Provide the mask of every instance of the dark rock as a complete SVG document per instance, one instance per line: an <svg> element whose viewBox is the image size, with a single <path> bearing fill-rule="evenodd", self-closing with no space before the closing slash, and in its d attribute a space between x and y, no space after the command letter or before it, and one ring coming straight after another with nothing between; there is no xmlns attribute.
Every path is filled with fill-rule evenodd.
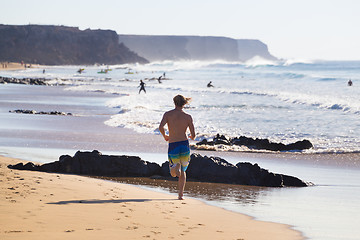
<svg viewBox="0 0 360 240"><path fill-rule="evenodd" d="M122 156L102 155L99 151L95 150L91 152L82 152L78 151L73 157L66 155L60 156L58 161L41 165L35 165L32 163L11 165L7 166L12 169L26 170L86 175L95 176L118 177L148 177L157 176L154 178L170 178L168 162L163 163L161 167L158 164L145 161L136 156ZM309 185L296 177L272 173L265 169L260 168L257 164L245 163L239 163L235 166L223 159L218 157L201 156L200 154L192 154L190 164L187 171L187 177L192 180L206 182L223 183L249 185L259 186L276 187L290 186L303 187Z"/></svg>
<svg viewBox="0 0 360 240"><path fill-rule="evenodd" d="M43 78L38 78L34 79L30 78L25 78L19 79L15 78L1 77L0 75L0 83L4 84L7 83L18 84L35 85L49 85L47 82L47 80Z"/></svg>
<svg viewBox="0 0 360 240"><path fill-rule="evenodd" d="M11 110L8 112L14 113L31 114L48 115L65 115L72 116L72 114L70 113L61 112L57 111L45 112L43 111L37 112L34 110L25 110L17 109L19 110L15 110L11 111Z"/></svg>
<svg viewBox="0 0 360 240"><path fill-rule="evenodd" d="M45 166L44 170L54 172L72 173L86 175L117 177L148 177L160 173L160 166L155 163L151 163L143 160L136 156L115 156L103 155L95 150L91 152L82 152L78 151L73 157L66 155L61 156L59 161L54 163L50 163Z"/></svg>
<svg viewBox="0 0 360 240"><path fill-rule="evenodd" d="M191 162L187 170L187 175L189 178L193 178L200 181L210 182L231 183L238 183L234 180L237 173L237 167L229 163L225 160L217 157L212 157L202 156L199 154L191 154Z"/></svg>
<svg viewBox="0 0 360 240"><path fill-rule="evenodd" d="M38 165L33 164L35 163L29 162L24 165L23 163L19 163L15 165L11 165L7 166L11 169L24 170L36 171L40 171L40 166Z"/></svg>
<svg viewBox="0 0 360 240"><path fill-rule="evenodd" d="M308 140L297 141L297 142L286 145L282 143L275 143L271 142L267 139L263 139L255 138L257 139L250 138L243 136L233 138L229 140L224 136L218 134L212 141L208 141L204 139L196 144L197 146L206 145L212 146L221 144L226 145L232 145L245 146L251 149L263 150L276 151L299 151L312 148L313 147L312 143Z"/></svg>

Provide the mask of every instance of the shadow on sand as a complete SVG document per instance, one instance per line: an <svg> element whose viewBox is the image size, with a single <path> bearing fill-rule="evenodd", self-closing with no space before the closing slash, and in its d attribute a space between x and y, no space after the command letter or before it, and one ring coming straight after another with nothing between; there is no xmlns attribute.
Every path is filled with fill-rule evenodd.
<svg viewBox="0 0 360 240"><path fill-rule="evenodd" d="M171 201L178 200L177 198L175 199L117 199L101 200L97 199L85 200L71 200L67 201L51 202L46 204L56 204L60 205L73 204L95 204L114 203L120 203L135 202L139 202L158 201Z"/></svg>

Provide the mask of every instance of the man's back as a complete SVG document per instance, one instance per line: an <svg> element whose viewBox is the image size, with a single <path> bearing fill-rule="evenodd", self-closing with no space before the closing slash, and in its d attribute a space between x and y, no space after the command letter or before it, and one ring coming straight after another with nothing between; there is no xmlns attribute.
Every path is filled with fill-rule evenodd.
<svg viewBox="0 0 360 240"><path fill-rule="evenodd" d="M187 128L191 126L192 124L192 119L190 115L186 113L179 109L175 109L165 113L165 117L167 121L169 133L169 142L174 142L187 140L186 132Z"/></svg>

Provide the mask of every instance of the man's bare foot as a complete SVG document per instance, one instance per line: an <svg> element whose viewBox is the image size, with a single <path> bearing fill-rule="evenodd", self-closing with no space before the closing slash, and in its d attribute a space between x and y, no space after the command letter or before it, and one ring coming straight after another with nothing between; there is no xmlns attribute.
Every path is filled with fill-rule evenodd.
<svg viewBox="0 0 360 240"><path fill-rule="evenodd" d="M172 177L180 177L181 172L180 171L180 164L177 164L175 167L171 168L170 173Z"/></svg>

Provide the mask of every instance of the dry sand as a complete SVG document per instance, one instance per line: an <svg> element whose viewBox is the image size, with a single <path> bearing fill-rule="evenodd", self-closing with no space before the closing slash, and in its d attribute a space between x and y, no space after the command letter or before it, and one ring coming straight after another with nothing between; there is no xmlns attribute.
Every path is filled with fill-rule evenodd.
<svg viewBox="0 0 360 240"><path fill-rule="evenodd" d="M24 66L19 63L9 62L0 62L0 70L13 70L24 69Z"/></svg>
<svg viewBox="0 0 360 240"><path fill-rule="evenodd" d="M28 64L24 63L24 64L19 63L15 62L0 62L0 70L18 70L25 69L25 64L26 64L27 68L28 67L34 68L45 67L38 64Z"/></svg>
<svg viewBox="0 0 360 240"><path fill-rule="evenodd" d="M144 239L278 239L303 239L301 234L285 225L254 220L247 216L204 204L195 199L176 200L176 196L142 189L135 186L114 182L80 176L15 170L8 169L6 165L16 163L22 160L0 157L0 181L1 185L0 208L0 239L38 239Z"/></svg>

